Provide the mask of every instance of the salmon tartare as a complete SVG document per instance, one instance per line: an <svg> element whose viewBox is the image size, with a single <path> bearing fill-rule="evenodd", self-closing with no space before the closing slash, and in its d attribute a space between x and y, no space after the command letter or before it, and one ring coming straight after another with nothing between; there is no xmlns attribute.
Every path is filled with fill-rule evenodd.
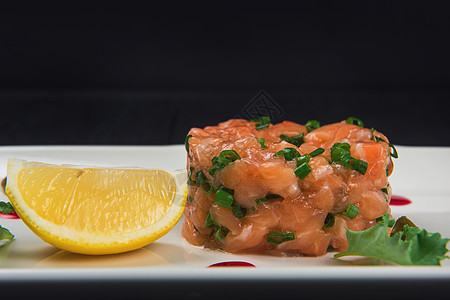
<svg viewBox="0 0 450 300"><path fill-rule="evenodd" d="M233 119L214 126L191 128L186 139L188 182L188 198L184 214L185 218L182 229L182 237L192 245L234 253L256 253L274 255L293 255L320 256L330 251L343 251L347 249L346 228L356 231L368 229L376 224L378 219L390 211L389 204L392 190L387 180L393 169L392 156L396 155L395 149L383 134L373 129L364 128L360 119L352 118L336 123L322 126L316 121L309 121L304 125L286 121L272 125L268 116L253 120Z"/></svg>

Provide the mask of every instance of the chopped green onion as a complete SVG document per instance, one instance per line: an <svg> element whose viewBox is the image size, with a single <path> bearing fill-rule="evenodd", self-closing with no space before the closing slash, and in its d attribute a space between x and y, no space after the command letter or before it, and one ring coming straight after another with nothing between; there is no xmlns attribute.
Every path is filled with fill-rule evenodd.
<svg viewBox="0 0 450 300"><path fill-rule="evenodd" d="M187 201L192 202L193 200L193 198L190 194L189 196L188 194Z"/></svg>
<svg viewBox="0 0 450 300"><path fill-rule="evenodd" d="M317 149L313 151L310 153L308 154L312 157L313 157L317 156L321 154L326 150L322 148L317 148Z"/></svg>
<svg viewBox="0 0 450 300"><path fill-rule="evenodd" d="M355 117L349 117L346 119L346 123L349 124L354 124L355 120L356 121L358 126L362 128L364 128L364 123L359 119Z"/></svg>
<svg viewBox="0 0 450 300"><path fill-rule="evenodd" d="M219 241L226 237L229 232L229 229L225 228L227 227L219 226L215 234L215 237L217 241Z"/></svg>
<svg viewBox="0 0 450 300"><path fill-rule="evenodd" d="M232 150L223 150L218 157L214 157L212 160L212 166L208 171L211 176L214 176L217 172L225 167L229 164L241 158L240 157L239 155L236 151Z"/></svg>
<svg viewBox="0 0 450 300"><path fill-rule="evenodd" d="M372 138L371 139L375 141L376 139L375 134L374 136L375 132L375 128L373 126L371 129Z"/></svg>
<svg viewBox="0 0 450 300"><path fill-rule="evenodd" d="M306 154L301 156L297 158L296 159L296 163L297 167L305 163L307 163L311 160L311 156L308 154Z"/></svg>
<svg viewBox="0 0 450 300"><path fill-rule="evenodd" d="M259 198L255 200L256 204L259 204L267 201L268 200L282 198L282 199L284 198L277 194L269 194L263 198Z"/></svg>
<svg viewBox="0 0 450 300"><path fill-rule="evenodd" d="M295 238L295 237L294 233L290 232L285 234L281 233L273 232L275 233L270 233L267 238L267 242L274 245L278 245L284 242L294 240Z"/></svg>
<svg viewBox="0 0 450 300"><path fill-rule="evenodd" d="M308 133L320 127L321 125L319 124L321 123L316 120L310 120L306 122L305 126L307 130Z"/></svg>
<svg viewBox="0 0 450 300"><path fill-rule="evenodd" d="M244 208L239 205L234 205L232 208L233 215L237 218L240 218L245 217L246 213L246 208Z"/></svg>
<svg viewBox="0 0 450 300"><path fill-rule="evenodd" d="M260 144L262 149L267 149L266 143L264 138L259 138L261 139L257 139Z"/></svg>
<svg viewBox="0 0 450 300"><path fill-rule="evenodd" d="M255 126L256 130L260 130L264 128L269 127L271 121L269 116L262 116L262 117L254 119L248 120L251 122L257 122L257 124Z"/></svg>
<svg viewBox="0 0 450 300"><path fill-rule="evenodd" d="M357 216L359 212L359 208L355 205L353 204L349 204L346 208L345 210L340 213L341 214L351 219L353 219Z"/></svg>
<svg viewBox="0 0 450 300"><path fill-rule="evenodd" d="M237 152L233 150L224 150L220 153L219 158L222 157L223 157L233 162L236 160L241 158Z"/></svg>
<svg viewBox="0 0 450 300"><path fill-rule="evenodd" d="M213 228L217 225L214 220L213 220L210 212L208 211L206 215L205 226L205 227L209 228Z"/></svg>
<svg viewBox="0 0 450 300"><path fill-rule="evenodd" d="M226 188L222 186L217 191L215 197L215 204L227 208L232 209L232 204L234 200L234 190Z"/></svg>
<svg viewBox="0 0 450 300"><path fill-rule="evenodd" d="M388 192L389 182L386 187L387 188L382 188L381 191L385 193L387 196L388 194ZM388 201L388 199L385 200Z"/></svg>
<svg viewBox="0 0 450 300"><path fill-rule="evenodd" d="M268 200L272 199L276 199L281 198L283 199L283 197L277 194L268 194L265 198Z"/></svg>
<svg viewBox="0 0 450 300"><path fill-rule="evenodd" d="M290 137L284 134L281 134L280 137L281 139L298 147L300 147L304 142L304 135L302 132L301 134L294 136Z"/></svg>
<svg viewBox="0 0 450 300"><path fill-rule="evenodd" d="M335 143L332 147L330 151L331 151L331 160L335 162L341 161L345 156L349 156L350 154L350 145L347 143Z"/></svg>
<svg viewBox="0 0 450 300"><path fill-rule="evenodd" d="M215 192L215 191L214 187L210 181L205 181L207 182L202 183L200 186L203 192L207 194L210 194Z"/></svg>
<svg viewBox="0 0 450 300"><path fill-rule="evenodd" d="M326 217L324 222L324 226L325 228L329 228L333 227L333 226L335 223L335 218L334 214L330 213L328 213Z"/></svg>
<svg viewBox="0 0 450 300"><path fill-rule="evenodd" d="M295 175L301 179L304 179L312 170L310 166L306 163L304 163L302 164L294 170Z"/></svg>
<svg viewBox="0 0 450 300"><path fill-rule="evenodd" d="M193 180L192 177L194 169L193 167L190 167L189 170L187 183L188 185L192 185L196 183L194 178Z"/></svg>
<svg viewBox="0 0 450 300"><path fill-rule="evenodd" d="M213 186L211 181L207 179L207 178L201 170L196 173L195 183L199 184L201 188L206 194L210 194L214 192L215 192L215 190Z"/></svg>
<svg viewBox="0 0 450 300"><path fill-rule="evenodd" d="M350 145L347 143L335 143L331 149L331 163L333 162L344 166L349 167L354 170L357 171L363 175L366 173L368 165L367 162L351 157L350 150Z"/></svg>
<svg viewBox="0 0 450 300"><path fill-rule="evenodd" d="M392 149L392 152L390 152L390 155L395 158L398 158L398 153L395 147L395 146L390 143L388 143L389 147ZM382 141L383 142L387 143L385 140L379 137L375 137L376 142Z"/></svg>
<svg viewBox="0 0 450 300"><path fill-rule="evenodd" d="M195 176L195 182L198 184L200 184L206 181L207 181L207 179L203 172L203 170L202 172L201 170L197 172Z"/></svg>
<svg viewBox="0 0 450 300"><path fill-rule="evenodd" d="M275 153L275 156L283 156L285 160L290 161L300 156L299 152L296 149L292 148L284 148L284 149L279 151Z"/></svg>
<svg viewBox="0 0 450 300"><path fill-rule="evenodd" d="M390 168L386 167L386 177L390 176L389 175L389 169Z"/></svg>
<svg viewBox="0 0 450 300"><path fill-rule="evenodd" d="M359 172L359 173L363 175L366 173L368 166L367 162L357 159L351 159L349 162L350 167L354 170Z"/></svg>
<svg viewBox="0 0 450 300"><path fill-rule="evenodd" d="M206 227L212 229L211 234L211 236L214 232L216 240L219 241L224 238L226 237L230 230L225 227L219 225L212 219L211 215L212 214L208 211L206 215L205 226Z"/></svg>
<svg viewBox="0 0 450 300"><path fill-rule="evenodd" d="M258 204L262 203L267 201L266 197L262 197L264 198L259 198L255 200L255 203Z"/></svg>
<svg viewBox="0 0 450 300"><path fill-rule="evenodd" d="M390 155L395 158L398 158L398 153L395 147L391 144L388 145L392 148L393 152L390 152Z"/></svg>
<svg viewBox="0 0 450 300"><path fill-rule="evenodd" d="M189 140L192 136L193 135L188 135L187 137L186 135L185 142L185 147L188 154L189 152Z"/></svg>

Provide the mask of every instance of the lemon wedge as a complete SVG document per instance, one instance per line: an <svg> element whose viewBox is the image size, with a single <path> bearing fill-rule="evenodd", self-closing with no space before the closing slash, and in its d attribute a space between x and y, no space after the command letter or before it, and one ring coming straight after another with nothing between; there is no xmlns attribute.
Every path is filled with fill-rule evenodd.
<svg viewBox="0 0 450 300"><path fill-rule="evenodd" d="M28 227L39 237L55 247L76 253L97 255L118 253L135 250L151 243L169 232L181 218L187 198L186 172L145 169L88 167L68 165L57 165L13 159L8 159L6 192L17 213Z"/></svg>

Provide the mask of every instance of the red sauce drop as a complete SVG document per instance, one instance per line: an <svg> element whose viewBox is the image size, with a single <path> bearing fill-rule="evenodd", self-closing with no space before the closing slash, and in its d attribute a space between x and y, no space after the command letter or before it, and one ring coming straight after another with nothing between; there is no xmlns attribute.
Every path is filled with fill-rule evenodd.
<svg viewBox="0 0 450 300"><path fill-rule="evenodd" d="M0 218L7 219L20 219L20 218L14 211L13 213L7 214L0 213Z"/></svg>
<svg viewBox="0 0 450 300"><path fill-rule="evenodd" d="M229 261L225 262L222 262L213 264L209 266L208 267L208 268L213 267L254 267L256 266L252 264L247 262L239 261Z"/></svg>
<svg viewBox="0 0 450 300"><path fill-rule="evenodd" d="M391 198L391 200L389 204L390 205L396 206L400 206L407 205L412 203L412 201L405 197L396 195L392 195Z"/></svg>

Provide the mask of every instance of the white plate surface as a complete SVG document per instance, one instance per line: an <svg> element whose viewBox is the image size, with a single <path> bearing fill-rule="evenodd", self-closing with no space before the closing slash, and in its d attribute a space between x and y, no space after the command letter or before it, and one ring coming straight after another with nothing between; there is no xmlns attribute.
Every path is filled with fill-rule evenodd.
<svg viewBox="0 0 450 300"><path fill-rule="evenodd" d="M384 278L440 278L450 279L450 260L444 260L441 267L404 267L378 260L354 257L336 260L331 253L320 258L300 257L276 257L252 255L237 255L205 250L188 244L180 237L182 219L171 232L152 244L138 250L123 254L102 256L90 256L74 254L56 248L40 240L19 220L0 219L0 224L9 229L15 236L14 241L0 248L0 280L7 281L33 280L114 279L126 280L145 279L227 279L290 278L320 279L365 278L369 279ZM445 238L450 236L450 148L397 146L400 158L394 161L394 173L390 178L393 194L407 197L412 200L412 204L405 206L392 206L392 213L395 218L406 215L420 227L425 228L430 232L440 232ZM61 164L75 164L114 167L127 167L134 166L151 168L176 169L185 168L186 160L184 145L174 146L44 146L0 147L0 177L6 176L6 162L8 158L15 158ZM212 264L225 261L243 261L253 263L257 268L206 268ZM1 192L0 201L8 201L5 195Z"/></svg>

